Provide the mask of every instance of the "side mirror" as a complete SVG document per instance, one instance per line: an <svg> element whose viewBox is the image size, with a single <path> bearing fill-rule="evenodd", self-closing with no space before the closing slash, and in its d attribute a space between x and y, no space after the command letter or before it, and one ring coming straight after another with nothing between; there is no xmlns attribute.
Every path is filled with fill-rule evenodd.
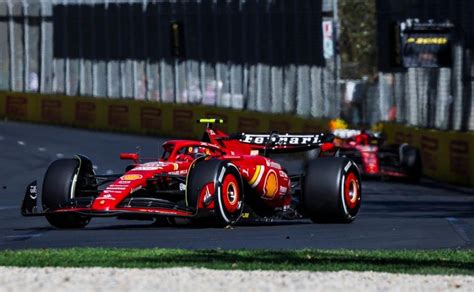
<svg viewBox="0 0 474 292"><path fill-rule="evenodd" d="M120 155L120 159L123 160L132 160L136 163L139 163L139 154L137 153L121 153Z"/></svg>

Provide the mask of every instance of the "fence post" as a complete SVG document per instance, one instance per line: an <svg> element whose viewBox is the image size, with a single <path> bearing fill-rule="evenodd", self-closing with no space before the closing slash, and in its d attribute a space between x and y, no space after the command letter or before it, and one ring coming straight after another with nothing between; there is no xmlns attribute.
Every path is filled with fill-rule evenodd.
<svg viewBox="0 0 474 292"><path fill-rule="evenodd" d="M9 20L9 4L6 2L0 2L0 90L9 90L11 85L10 81L11 75L10 77L11 68L10 70L11 62L10 53Z"/></svg>
<svg viewBox="0 0 474 292"><path fill-rule="evenodd" d="M453 72L452 76L453 96L453 103L452 118L453 124L452 126L454 130L461 130L462 126L463 110L463 86L462 82L463 64L463 48L459 43L454 46L454 53Z"/></svg>

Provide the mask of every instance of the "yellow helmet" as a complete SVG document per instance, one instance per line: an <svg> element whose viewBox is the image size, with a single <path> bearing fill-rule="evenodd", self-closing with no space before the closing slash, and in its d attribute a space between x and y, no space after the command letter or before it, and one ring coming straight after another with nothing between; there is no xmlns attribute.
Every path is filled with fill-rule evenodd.
<svg viewBox="0 0 474 292"><path fill-rule="evenodd" d="M340 119L333 119L329 121L329 128L332 132L333 131L337 129L347 129L348 127L347 123L344 120Z"/></svg>

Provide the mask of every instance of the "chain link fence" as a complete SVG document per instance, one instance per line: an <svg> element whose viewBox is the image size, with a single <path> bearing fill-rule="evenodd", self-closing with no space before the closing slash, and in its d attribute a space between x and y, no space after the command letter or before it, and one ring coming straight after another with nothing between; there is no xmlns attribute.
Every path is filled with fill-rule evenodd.
<svg viewBox="0 0 474 292"><path fill-rule="evenodd" d="M289 1L267 0L228 0L152 1L62 0L5 0L0 2L0 90L22 92L56 93L74 96L89 96L115 98L129 98L165 102L200 104L277 113L292 113L309 117L338 117L340 109L340 98L335 76L336 67L333 60L323 61L321 50L321 1L309 0ZM170 55L173 48L173 29L170 24L176 25L184 53L178 57Z"/></svg>

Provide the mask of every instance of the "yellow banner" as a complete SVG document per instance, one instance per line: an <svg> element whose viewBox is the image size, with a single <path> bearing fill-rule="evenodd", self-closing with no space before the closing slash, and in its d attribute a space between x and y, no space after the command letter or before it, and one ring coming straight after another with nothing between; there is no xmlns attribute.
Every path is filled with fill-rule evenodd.
<svg viewBox="0 0 474 292"><path fill-rule="evenodd" d="M421 153L423 166L423 173L427 176L442 181L459 184L474 186L474 133L470 132L466 133L440 131L421 129L394 124L384 124L384 132L387 136L388 143L408 143L419 148Z"/></svg>
<svg viewBox="0 0 474 292"><path fill-rule="evenodd" d="M8 119L71 126L112 131L119 131L155 135L161 135L188 138L201 138L205 126L196 122L201 118L216 118L223 119L225 123L213 125L225 132L267 133L273 130L283 133L290 132L299 133L318 132L327 130L327 119L306 119L287 114L273 114L197 105L164 103L126 99L111 99L84 97L73 97L61 95L45 94L0 92L0 117L7 117Z"/></svg>

